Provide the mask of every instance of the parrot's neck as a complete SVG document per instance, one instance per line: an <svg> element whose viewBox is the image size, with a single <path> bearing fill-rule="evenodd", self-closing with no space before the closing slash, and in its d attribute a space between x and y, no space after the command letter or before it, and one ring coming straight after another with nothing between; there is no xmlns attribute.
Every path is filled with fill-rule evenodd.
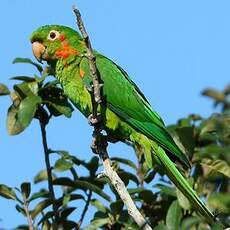
<svg viewBox="0 0 230 230"><path fill-rule="evenodd" d="M79 57L76 58L72 57L71 59L65 60L61 60L57 61L56 68L56 76L62 85L64 89L64 92L66 95L81 112L87 117L90 115L92 110L91 97L87 89L86 89L82 80L79 73L79 61L80 63Z"/></svg>

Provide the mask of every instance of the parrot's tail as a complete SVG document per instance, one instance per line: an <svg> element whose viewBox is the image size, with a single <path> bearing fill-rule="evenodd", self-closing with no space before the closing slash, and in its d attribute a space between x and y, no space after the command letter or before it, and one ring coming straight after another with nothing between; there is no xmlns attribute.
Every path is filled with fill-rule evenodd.
<svg viewBox="0 0 230 230"><path fill-rule="evenodd" d="M173 162L169 159L164 150L160 147L159 146L157 156L165 168L168 176L172 181L187 198L193 205L199 213L203 215L206 219L208 223L212 224L216 222L216 218L215 217L203 203L189 184L181 174L176 167Z"/></svg>

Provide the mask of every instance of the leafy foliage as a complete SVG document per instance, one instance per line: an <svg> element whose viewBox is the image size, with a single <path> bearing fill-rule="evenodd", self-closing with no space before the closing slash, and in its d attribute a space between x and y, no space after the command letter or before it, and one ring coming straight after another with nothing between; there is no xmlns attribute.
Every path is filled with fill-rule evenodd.
<svg viewBox="0 0 230 230"><path fill-rule="evenodd" d="M108 179L102 176L98 177L100 166L98 158L94 156L87 162L64 150L55 150L49 149L49 157L56 160L52 167L52 180L56 197L54 201L50 196L51 192L45 189L32 193L32 184L24 181L19 188L14 188L4 185L0 185L0 197L16 201L16 210L24 216L31 218L34 228L53 229L59 227L65 229L78 229L83 224L87 230L100 229L138 229L137 225L132 220L115 190L110 185ZM229 99L230 89L228 85L222 92L211 89L204 90L202 94L212 99L215 106L220 106L221 112L212 114L209 118L203 118L199 115L193 114L181 119L176 124L168 126L168 128L176 142L187 155L193 168L184 172L189 182L198 194L226 226L230 226L230 201L229 197L230 187L230 104ZM112 159L114 168L125 183L131 196L145 217L156 230L191 229L211 229L209 225L198 215L183 194L174 187L158 166L149 170L142 159L137 159L138 163L134 162L129 159L116 157ZM43 69L41 65L26 58L16 58L13 63L30 63L39 71L40 76L18 76L11 78L20 82L15 84L12 92L4 85L0 83L0 95L10 95L13 104L9 106L7 117L7 128L10 135L15 135L20 133L28 127L33 120L37 119L47 125L52 118L63 115L69 119L73 110L71 105L57 81L48 81L46 77L53 74L51 69ZM34 178L34 185L48 180L48 174L46 170L41 170ZM92 219L85 224L84 219L86 211L91 209L96 210ZM79 167L84 167L87 173L79 176ZM58 218L55 218L54 203L57 209ZM28 226L21 226L20 229L28 229ZM222 229L217 226L212 226L212 229ZM76 221L76 216L80 216L80 220ZM104 188L109 184L109 189ZM62 192L56 193L57 189Z"/></svg>
<svg viewBox="0 0 230 230"><path fill-rule="evenodd" d="M11 135L15 135L20 133L26 129L29 125L33 118L37 118L41 117L48 122L49 116L56 116L65 115L66 117L70 117L73 110L72 106L68 101L62 90L56 81L45 82L46 77L52 74L51 70L47 68L43 71L43 67L40 65L27 58L16 58L12 63L28 63L33 65L40 73L42 77L32 76L16 76L10 79L21 81L22 82L14 85L14 90L10 93L7 90L6 86L1 85L1 95L10 94L12 100L12 105L8 108L7 123L8 133Z"/></svg>

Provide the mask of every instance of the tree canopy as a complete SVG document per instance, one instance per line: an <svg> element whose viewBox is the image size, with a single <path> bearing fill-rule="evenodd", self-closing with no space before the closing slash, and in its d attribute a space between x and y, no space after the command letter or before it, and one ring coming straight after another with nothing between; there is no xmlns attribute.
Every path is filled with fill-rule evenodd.
<svg viewBox="0 0 230 230"><path fill-rule="evenodd" d="M0 185L0 197L7 199L14 200L16 209L19 213L27 218L28 226L18 226L17 229L54 229L60 226L64 229L83 228L87 230L100 229L139 229L128 213L127 209L107 178L101 174L101 165L97 156L93 156L87 161L78 158L77 154L62 150L51 149L47 144L46 129L51 119L61 116L70 118L73 111L73 107L64 94L62 89L58 82L46 77L53 74L47 69L27 58L16 58L13 63L28 63L32 65L39 71L40 75L22 76L12 77L16 82L11 91L6 85L0 84L0 96L10 95L12 103L9 107L7 115L7 127L9 135L20 135L30 124L34 120L38 120L40 124L46 163L53 159L54 163L46 169L42 169L34 178L34 182L24 182L20 185ZM205 89L202 94L212 100L215 107L220 111L212 114L208 118L204 118L197 114L192 113L186 117L178 119L177 123L170 125L168 129L176 142L187 155L192 165L191 169L185 170L184 175L197 193L208 206L225 225L229 227L230 207L230 157L229 153L230 147L230 103L229 99L230 91L229 84L222 92L214 89ZM157 166L152 169L148 168L145 162L137 157L136 162L124 157L122 158L112 158L114 168L127 187L129 193L142 213L155 230L188 229L215 229L215 226L210 226L198 215L184 196L167 178L161 168ZM52 187L46 187L36 192L31 193L31 186L35 189L37 184L51 179ZM90 210L95 210L94 216L90 221L89 225L85 225L85 213ZM79 173L80 166L86 169L84 175ZM75 220L77 215L79 219Z"/></svg>

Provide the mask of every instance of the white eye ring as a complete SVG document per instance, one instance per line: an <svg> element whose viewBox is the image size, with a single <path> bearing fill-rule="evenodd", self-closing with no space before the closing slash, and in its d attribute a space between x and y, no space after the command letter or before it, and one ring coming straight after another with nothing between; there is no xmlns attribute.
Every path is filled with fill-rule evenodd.
<svg viewBox="0 0 230 230"><path fill-rule="evenodd" d="M59 32L55 30L51 30L48 36L48 40L53 41L59 37L60 35L60 33Z"/></svg>

